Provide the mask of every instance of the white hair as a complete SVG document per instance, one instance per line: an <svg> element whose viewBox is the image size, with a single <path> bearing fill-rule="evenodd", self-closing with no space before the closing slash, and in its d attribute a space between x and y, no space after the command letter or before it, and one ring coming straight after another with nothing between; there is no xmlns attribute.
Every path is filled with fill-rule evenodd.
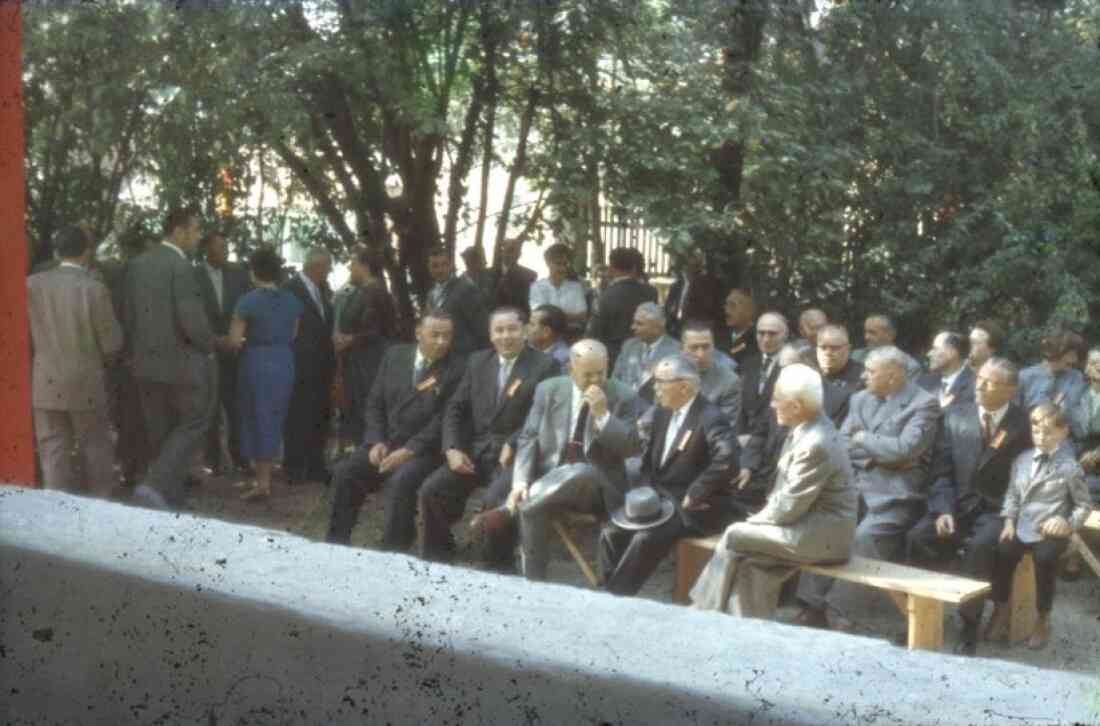
<svg viewBox="0 0 1100 726"><path fill-rule="evenodd" d="M782 314L775 312L765 312L758 318L757 325L764 322L766 318L773 320L782 326L784 333L784 337L789 335L790 328L786 319Z"/></svg>
<svg viewBox="0 0 1100 726"><path fill-rule="evenodd" d="M583 358L591 356L599 356L605 360L609 357L607 348L603 343L598 340L587 338L579 340L572 345L570 349L570 356L571 360Z"/></svg>
<svg viewBox="0 0 1100 726"><path fill-rule="evenodd" d="M641 314L648 319L658 321L663 324L666 322L666 316L663 308L656 303L647 301L638 305L634 314Z"/></svg>
<svg viewBox="0 0 1100 726"><path fill-rule="evenodd" d="M701 384L701 381L697 365L694 360L683 354L674 354L664 358L657 364L657 368L668 368L671 376L675 379L688 382L697 392Z"/></svg>
<svg viewBox="0 0 1100 726"><path fill-rule="evenodd" d="M816 414L822 410L823 404L823 387L820 374L810 366L800 363L795 363L782 368L776 381L774 388L775 394L781 394L797 401L807 410Z"/></svg>
<svg viewBox="0 0 1100 726"><path fill-rule="evenodd" d="M868 353L865 364L878 363L887 363L897 367L902 372L906 372L907 356L897 346L885 345L874 349Z"/></svg>

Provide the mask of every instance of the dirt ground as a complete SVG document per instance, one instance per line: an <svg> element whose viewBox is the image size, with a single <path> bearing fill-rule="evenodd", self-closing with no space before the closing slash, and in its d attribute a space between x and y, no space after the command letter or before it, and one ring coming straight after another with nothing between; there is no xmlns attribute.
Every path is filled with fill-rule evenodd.
<svg viewBox="0 0 1100 726"><path fill-rule="evenodd" d="M194 513L224 520L271 528L318 540L323 538L328 516L328 490L324 484L316 482L290 486L277 474L272 498L261 503L240 502L240 491L232 486L245 477L210 477L192 490L188 506ZM1041 667L1100 674L1100 580L1086 568L1083 576L1075 582L1059 581L1052 619L1053 636L1051 644L1043 651L1032 651L1021 645L1008 647L979 643L979 657L1000 658ZM854 633L872 637L889 638L897 636L903 628L903 619L887 598L871 590L850 586L835 589L836 602L855 623ZM382 523L381 495L375 494L367 497L352 537L352 546L372 548L379 543ZM564 547L558 542L550 570L551 581L588 587L579 568L573 563ZM670 556L659 568L639 596L670 603L673 580L673 562ZM455 529L458 548L457 563L474 567L472 552L466 541L466 528L477 500L475 495L467 509L467 515ZM577 532L577 544L594 560L597 533L594 528ZM950 652L958 637L958 618L951 613L945 626L946 652ZM792 619L798 610L793 604L785 603L778 614L779 621ZM1100 553L1100 538L1091 542L1095 552Z"/></svg>

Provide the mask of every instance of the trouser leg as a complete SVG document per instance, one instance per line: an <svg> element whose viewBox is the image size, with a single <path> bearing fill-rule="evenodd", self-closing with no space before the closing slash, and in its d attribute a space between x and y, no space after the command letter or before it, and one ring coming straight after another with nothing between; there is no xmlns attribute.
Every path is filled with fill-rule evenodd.
<svg viewBox="0 0 1100 726"><path fill-rule="evenodd" d="M416 537L417 493L424 481L441 463L439 455L425 455L414 457L400 466L388 475L384 484L385 516L381 549L388 551L407 551L414 542Z"/></svg>
<svg viewBox="0 0 1100 726"><path fill-rule="evenodd" d="M998 543L995 550L996 554L992 582L992 596L995 603L1003 604L1008 602L1010 598L1015 569L1028 548L1014 536L1011 540Z"/></svg>
<svg viewBox="0 0 1100 726"><path fill-rule="evenodd" d="M677 541L688 533L678 511L672 518L657 527L635 532L627 539L619 537L614 533L624 531L612 524L607 525L601 534L601 564L604 568L606 587L609 592L625 595L636 594L671 550ZM618 552L622 553L615 560L611 560Z"/></svg>
<svg viewBox="0 0 1100 726"><path fill-rule="evenodd" d="M32 414L44 488L66 491L77 491L78 487L73 470L71 454L74 443L74 436L68 412L35 408Z"/></svg>
<svg viewBox="0 0 1100 726"><path fill-rule="evenodd" d="M1035 570L1037 609L1042 615L1051 611L1055 594L1059 559L1068 547L1069 540L1064 538L1044 538L1031 547Z"/></svg>
<svg viewBox="0 0 1100 726"><path fill-rule="evenodd" d="M750 618L767 619L772 617L777 609L781 590L785 581L799 571L797 566L770 558L749 555L741 556L732 590L730 605L731 614L741 617Z"/></svg>
<svg viewBox="0 0 1100 726"><path fill-rule="evenodd" d="M80 450L87 489L93 495L105 497L113 493L117 482L114 466L114 448L108 427L104 426L105 411L80 411L70 413L74 434Z"/></svg>
<svg viewBox="0 0 1100 726"><path fill-rule="evenodd" d="M451 527L461 519L468 498L481 481L476 475L457 474L445 464L434 471L420 488L418 495L423 524L423 537L421 545L421 556L427 560L450 562L453 554Z"/></svg>
<svg viewBox="0 0 1100 726"><path fill-rule="evenodd" d="M973 525L962 561L961 571L964 576L983 581L991 581L994 576L994 568L998 556L997 552L999 536L1003 526L1003 521L996 513L985 513L977 517ZM974 598L959 606L959 614L967 624L972 625L980 620L985 604L985 598Z"/></svg>
<svg viewBox="0 0 1100 726"><path fill-rule="evenodd" d="M350 536L358 517L358 513L368 491L376 491L381 481L377 469L369 460L369 446L364 445L358 448L335 468L332 479L332 496L326 541L332 543L349 544Z"/></svg>
<svg viewBox="0 0 1100 726"><path fill-rule="evenodd" d="M519 507L521 548L524 574L528 579L542 580L546 578L549 562L549 537L550 519L566 511L592 513L602 509L601 475L596 468L588 464L572 464L557 468L530 486L528 497Z"/></svg>
<svg viewBox="0 0 1100 726"><path fill-rule="evenodd" d="M944 564L952 559L961 542L957 534L942 539L936 531L935 522L939 515L935 513L928 513L906 534L906 559L915 565L936 566Z"/></svg>
<svg viewBox="0 0 1100 726"><path fill-rule="evenodd" d="M191 466L205 439L214 411L214 387L216 375L212 360L205 360L195 385L169 386L166 395L169 408L173 411L175 424L163 439L160 447L146 475L145 483L158 490L169 504L180 504L185 498L184 481L189 474Z"/></svg>

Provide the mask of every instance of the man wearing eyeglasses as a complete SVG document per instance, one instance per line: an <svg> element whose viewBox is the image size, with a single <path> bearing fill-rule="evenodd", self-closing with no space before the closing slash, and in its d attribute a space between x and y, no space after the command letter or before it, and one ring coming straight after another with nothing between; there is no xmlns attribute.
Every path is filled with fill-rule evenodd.
<svg viewBox="0 0 1100 726"><path fill-rule="evenodd" d="M784 317L777 312L768 312L761 315L756 324L756 340L759 352L745 359L741 368L742 390L741 409L737 427L737 431L740 437L747 437L748 432L756 431L763 422L761 417L766 417L775 381L779 374L780 367L777 355L789 336L789 327ZM744 445L744 439L740 443Z"/></svg>

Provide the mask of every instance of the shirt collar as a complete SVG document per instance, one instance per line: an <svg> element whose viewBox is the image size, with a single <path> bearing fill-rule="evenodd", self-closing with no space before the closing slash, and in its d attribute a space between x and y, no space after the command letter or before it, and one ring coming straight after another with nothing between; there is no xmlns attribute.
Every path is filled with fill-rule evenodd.
<svg viewBox="0 0 1100 726"><path fill-rule="evenodd" d="M679 408L674 411L672 416L672 420L676 420L678 419L681 421L685 418L688 412L694 404L699 394L694 394L692 398Z"/></svg>
<svg viewBox="0 0 1100 726"><path fill-rule="evenodd" d="M162 243L165 246L175 251L182 259L187 260L187 255L178 247L172 243L166 240L162 241Z"/></svg>
<svg viewBox="0 0 1100 726"><path fill-rule="evenodd" d="M215 267L211 265L206 261L204 259L203 264L208 273L216 275L221 275L223 271L223 268Z"/></svg>
<svg viewBox="0 0 1100 726"><path fill-rule="evenodd" d="M298 273L299 277L311 292L315 291L319 293L319 288L301 269Z"/></svg>
<svg viewBox="0 0 1100 726"><path fill-rule="evenodd" d="M994 429L998 428L1006 413L1010 404L1006 403L999 409L992 411L988 411L979 405L978 408L981 419L984 418L985 414L992 414Z"/></svg>
<svg viewBox="0 0 1100 726"><path fill-rule="evenodd" d="M941 376L941 388L948 390L952 387L955 381L964 369L961 367L952 374L948 376Z"/></svg>
<svg viewBox="0 0 1100 726"><path fill-rule="evenodd" d="M61 261L58 266L63 267L75 268L81 271L86 271L86 268L84 266L74 263L66 261Z"/></svg>

